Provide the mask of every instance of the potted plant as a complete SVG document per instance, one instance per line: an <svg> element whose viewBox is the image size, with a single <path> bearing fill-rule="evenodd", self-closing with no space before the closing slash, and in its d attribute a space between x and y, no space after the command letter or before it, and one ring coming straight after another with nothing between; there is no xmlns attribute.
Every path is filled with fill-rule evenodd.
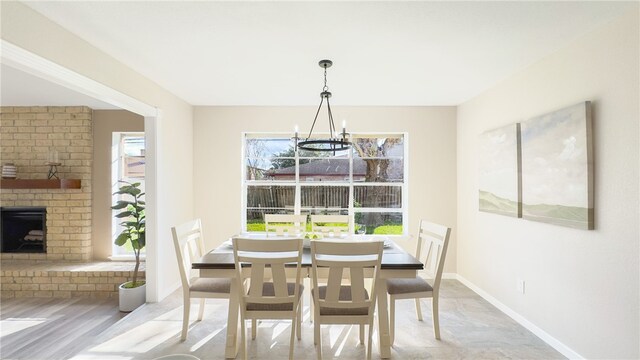
<svg viewBox="0 0 640 360"><path fill-rule="evenodd" d="M135 266L132 281L121 284L119 288L119 305L120 311L129 312L146 302L146 280L138 280L138 273L140 262L140 253L145 245L145 203L142 199L145 193L139 188L140 182L132 183L121 181L119 182L124 183L114 195L122 195L122 199L117 201L117 203L110 208L113 210L122 210L114 216L123 220L120 224L124 229L118 236L114 242L118 246L130 245L135 255Z"/></svg>

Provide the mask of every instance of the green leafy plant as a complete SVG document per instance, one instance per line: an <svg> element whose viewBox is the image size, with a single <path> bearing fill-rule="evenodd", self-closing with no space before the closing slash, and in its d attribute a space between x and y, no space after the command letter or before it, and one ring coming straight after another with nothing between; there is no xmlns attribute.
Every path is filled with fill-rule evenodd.
<svg viewBox="0 0 640 360"><path fill-rule="evenodd" d="M124 221L119 224L125 228L118 236L114 242L117 246L124 246L128 243L134 251L136 262L132 281L124 285L125 288L132 288L144 285L146 281L137 281L138 273L140 262L140 252L145 246L145 203L142 199L145 193L139 188L140 182L132 183L124 181L119 181L124 184L113 195L122 195L123 199L117 201L117 203L110 208L113 210L122 210L114 216Z"/></svg>

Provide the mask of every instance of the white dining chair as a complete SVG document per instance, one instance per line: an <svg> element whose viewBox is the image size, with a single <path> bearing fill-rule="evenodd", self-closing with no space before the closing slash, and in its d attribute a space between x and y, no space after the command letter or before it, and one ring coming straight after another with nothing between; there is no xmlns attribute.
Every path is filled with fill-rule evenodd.
<svg viewBox="0 0 640 360"><path fill-rule="evenodd" d="M294 236L306 233L307 216L305 215L272 214L265 214L265 229L267 236L273 235L280 236Z"/></svg>
<svg viewBox="0 0 640 360"><path fill-rule="evenodd" d="M349 215L311 215L311 228L312 232L321 234L325 237L338 237L350 234Z"/></svg>
<svg viewBox="0 0 640 360"><path fill-rule="evenodd" d="M320 234L322 238L337 238L348 235L350 234L349 227L349 215L311 215L310 218L312 232L315 234ZM309 320L313 323L315 314L313 307L314 303L310 298L310 315Z"/></svg>
<svg viewBox="0 0 640 360"><path fill-rule="evenodd" d="M180 225L172 227L172 233L182 286L184 303L183 310L183 324L181 338L182 341L186 340L189 324L189 318L191 298L200 298L200 303L198 321L202 321L205 305L206 298L229 299L231 279L223 278L218 279L210 278L191 277L191 264L192 260L197 260L205 254L201 223L200 219L195 219Z"/></svg>
<svg viewBox="0 0 640 360"><path fill-rule="evenodd" d="M306 234L307 224L307 215L272 214L265 214L265 228L267 236L303 236ZM309 303L311 307L309 321L313 323L313 311L312 307L313 305L310 292L307 295ZM310 283L309 278L304 278L303 283L309 285ZM255 328L255 320L252 323L252 328Z"/></svg>
<svg viewBox="0 0 640 360"><path fill-rule="evenodd" d="M364 344L364 326L368 325L367 359L371 359L371 352L374 312L376 300L376 288L378 281L383 248L383 241L353 242L340 242L319 240L311 242L311 249L314 310L314 342L316 346L318 359L322 358L321 324L352 324L360 326L360 342ZM370 292L365 287L365 271L372 271L372 278ZM348 269L349 277L344 276L344 269ZM348 279L348 283L342 284ZM325 273L320 276L319 272Z"/></svg>
<svg viewBox="0 0 640 360"><path fill-rule="evenodd" d="M253 239L236 237L232 239L237 280L243 286L238 286L239 291L241 319L241 343L243 347L243 358L247 359L247 351L245 322L248 318L252 320L252 338L255 338L255 320L262 319L291 319L291 329L289 359L293 358L294 334L301 340L301 308L300 301L303 288L301 284L301 264L303 245L301 238L285 239ZM288 282L285 267L295 267L295 275L294 282ZM245 269L250 270L250 274L247 278Z"/></svg>
<svg viewBox="0 0 640 360"><path fill-rule="evenodd" d="M400 278L387 280L387 290L390 300L390 339L392 346L394 342L395 332L395 301L402 299L415 299L416 310L419 321L422 321L422 313L420 303L421 298L432 298L433 325L434 333L436 339L440 340L439 319L438 300L439 302L439 291L451 229L445 226L422 220L421 219L417 239L417 245L415 257L420 260L425 264L425 268L429 267L429 271L434 277L432 285L420 276L408 279ZM420 256L424 253L426 254L423 260Z"/></svg>

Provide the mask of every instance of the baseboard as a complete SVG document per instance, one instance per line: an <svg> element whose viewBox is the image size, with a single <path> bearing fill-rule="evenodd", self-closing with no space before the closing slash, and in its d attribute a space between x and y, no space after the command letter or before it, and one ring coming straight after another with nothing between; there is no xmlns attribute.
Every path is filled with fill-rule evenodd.
<svg viewBox="0 0 640 360"><path fill-rule="evenodd" d="M443 273L442 275L442 279L453 279L457 280L458 278L458 277L457 273Z"/></svg>
<svg viewBox="0 0 640 360"><path fill-rule="evenodd" d="M483 298L508 316L533 333L563 355L570 359L584 359L584 357L579 354L522 316L465 278L458 274L446 274L449 275L456 275L455 278Z"/></svg>

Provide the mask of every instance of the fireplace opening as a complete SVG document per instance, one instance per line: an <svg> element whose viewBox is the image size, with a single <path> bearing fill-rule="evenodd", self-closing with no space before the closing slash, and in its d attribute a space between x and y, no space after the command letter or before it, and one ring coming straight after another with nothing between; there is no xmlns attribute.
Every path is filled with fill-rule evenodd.
<svg viewBox="0 0 640 360"><path fill-rule="evenodd" d="M42 207L0 207L0 242L1 252L6 253L46 253L46 208Z"/></svg>

